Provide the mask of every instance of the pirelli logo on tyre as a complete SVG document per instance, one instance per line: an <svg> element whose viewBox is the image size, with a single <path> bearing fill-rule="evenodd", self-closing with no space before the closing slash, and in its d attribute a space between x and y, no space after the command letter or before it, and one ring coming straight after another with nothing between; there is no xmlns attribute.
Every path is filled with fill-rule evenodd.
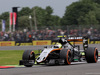
<svg viewBox="0 0 100 75"><path fill-rule="evenodd" d="M0 46L15 46L15 41L1 41L0 44Z"/></svg>
<svg viewBox="0 0 100 75"><path fill-rule="evenodd" d="M33 41L33 45L51 45L51 40L40 40L38 41Z"/></svg>

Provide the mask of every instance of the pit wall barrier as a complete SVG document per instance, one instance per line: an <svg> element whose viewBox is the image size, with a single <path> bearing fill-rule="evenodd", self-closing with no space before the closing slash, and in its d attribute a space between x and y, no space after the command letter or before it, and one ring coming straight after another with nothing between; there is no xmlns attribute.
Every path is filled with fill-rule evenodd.
<svg viewBox="0 0 100 75"><path fill-rule="evenodd" d="M24 43L26 42L22 43L16 43L15 46L32 46L34 44L31 42L27 43L29 42Z"/></svg>
<svg viewBox="0 0 100 75"><path fill-rule="evenodd" d="M17 43L14 41L0 41L0 46L32 46L45 45L51 45L51 40L34 40L36 41L28 42L17 42Z"/></svg>
<svg viewBox="0 0 100 75"><path fill-rule="evenodd" d="M0 46L30 46L34 45L32 46L45 45L55 45L56 43L57 42L52 42L52 40L35 40L31 42L26 42L22 43L24 42L17 43L14 41L0 41ZM91 44L100 44L100 40L88 40L88 43ZM83 42L75 42L75 44L83 44ZM73 44L73 42L70 43Z"/></svg>
<svg viewBox="0 0 100 75"><path fill-rule="evenodd" d="M0 46L15 46L15 41L0 41Z"/></svg>
<svg viewBox="0 0 100 75"><path fill-rule="evenodd" d="M35 40L37 41L33 41L33 46L38 45L51 45L51 40Z"/></svg>
<svg viewBox="0 0 100 75"><path fill-rule="evenodd" d="M89 40L89 44L100 44L100 41L95 41L97 40L93 41L94 40L90 41Z"/></svg>

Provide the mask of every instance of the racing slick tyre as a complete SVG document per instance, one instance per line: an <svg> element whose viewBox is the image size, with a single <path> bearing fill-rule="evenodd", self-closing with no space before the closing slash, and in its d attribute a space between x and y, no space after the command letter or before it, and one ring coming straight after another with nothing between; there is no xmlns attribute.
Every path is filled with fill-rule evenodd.
<svg viewBox="0 0 100 75"><path fill-rule="evenodd" d="M28 67L32 67L34 65L29 63L30 61L35 62L35 53L31 50L25 50L23 54L22 59L23 60L27 61L26 65L25 63L24 66Z"/></svg>
<svg viewBox="0 0 100 75"><path fill-rule="evenodd" d="M87 62L90 63L96 63L98 60L98 52L97 48L93 47L88 47L88 48L85 53L85 57Z"/></svg>
<svg viewBox="0 0 100 75"><path fill-rule="evenodd" d="M71 51L68 49L62 49L60 52L60 59L64 59L64 64L69 65L71 64L72 54L71 56Z"/></svg>

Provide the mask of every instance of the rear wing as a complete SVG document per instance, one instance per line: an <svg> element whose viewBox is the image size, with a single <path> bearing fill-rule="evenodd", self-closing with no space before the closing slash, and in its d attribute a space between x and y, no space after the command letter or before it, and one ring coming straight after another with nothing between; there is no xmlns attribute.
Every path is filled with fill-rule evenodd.
<svg viewBox="0 0 100 75"><path fill-rule="evenodd" d="M74 45L77 44L77 41L79 45L80 43L80 41L83 45L84 50L87 50L88 46L88 37L68 37L67 40L69 42L73 42Z"/></svg>
<svg viewBox="0 0 100 75"><path fill-rule="evenodd" d="M71 43L72 41L73 43L71 44L75 44L73 45L78 44L83 44L83 47L85 51L88 47L88 37L78 37L70 36L72 37L67 37L67 41ZM59 42L60 38L66 38L66 35L62 36L56 36L59 38L55 40L52 40L52 42Z"/></svg>
<svg viewBox="0 0 100 75"><path fill-rule="evenodd" d="M82 42L83 41L83 37L68 37L67 41L72 42Z"/></svg>

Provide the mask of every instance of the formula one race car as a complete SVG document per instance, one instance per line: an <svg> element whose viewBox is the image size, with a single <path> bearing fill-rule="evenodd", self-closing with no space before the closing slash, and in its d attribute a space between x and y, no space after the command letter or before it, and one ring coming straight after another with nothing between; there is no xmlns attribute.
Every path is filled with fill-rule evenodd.
<svg viewBox="0 0 100 75"><path fill-rule="evenodd" d="M23 65L27 67L33 67L31 66L35 65L35 61L37 64L49 64L54 63L55 65L62 64L70 65L72 61L73 62L77 62L75 61L80 62L83 60L88 62L86 63L96 63L98 60L98 51L96 47L88 47L88 38L82 37L68 37L67 39L64 37L59 37L58 43L62 44L57 46L58 45L56 45L49 47L44 47L44 49L36 59L35 55L37 55L31 50L25 50L22 57L22 61L21 59L19 63L21 65ZM83 44L83 51L80 50L80 45L76 45L75 42L82 42ZM73 43L73 44L71 43L72 41Z"/></svg>

